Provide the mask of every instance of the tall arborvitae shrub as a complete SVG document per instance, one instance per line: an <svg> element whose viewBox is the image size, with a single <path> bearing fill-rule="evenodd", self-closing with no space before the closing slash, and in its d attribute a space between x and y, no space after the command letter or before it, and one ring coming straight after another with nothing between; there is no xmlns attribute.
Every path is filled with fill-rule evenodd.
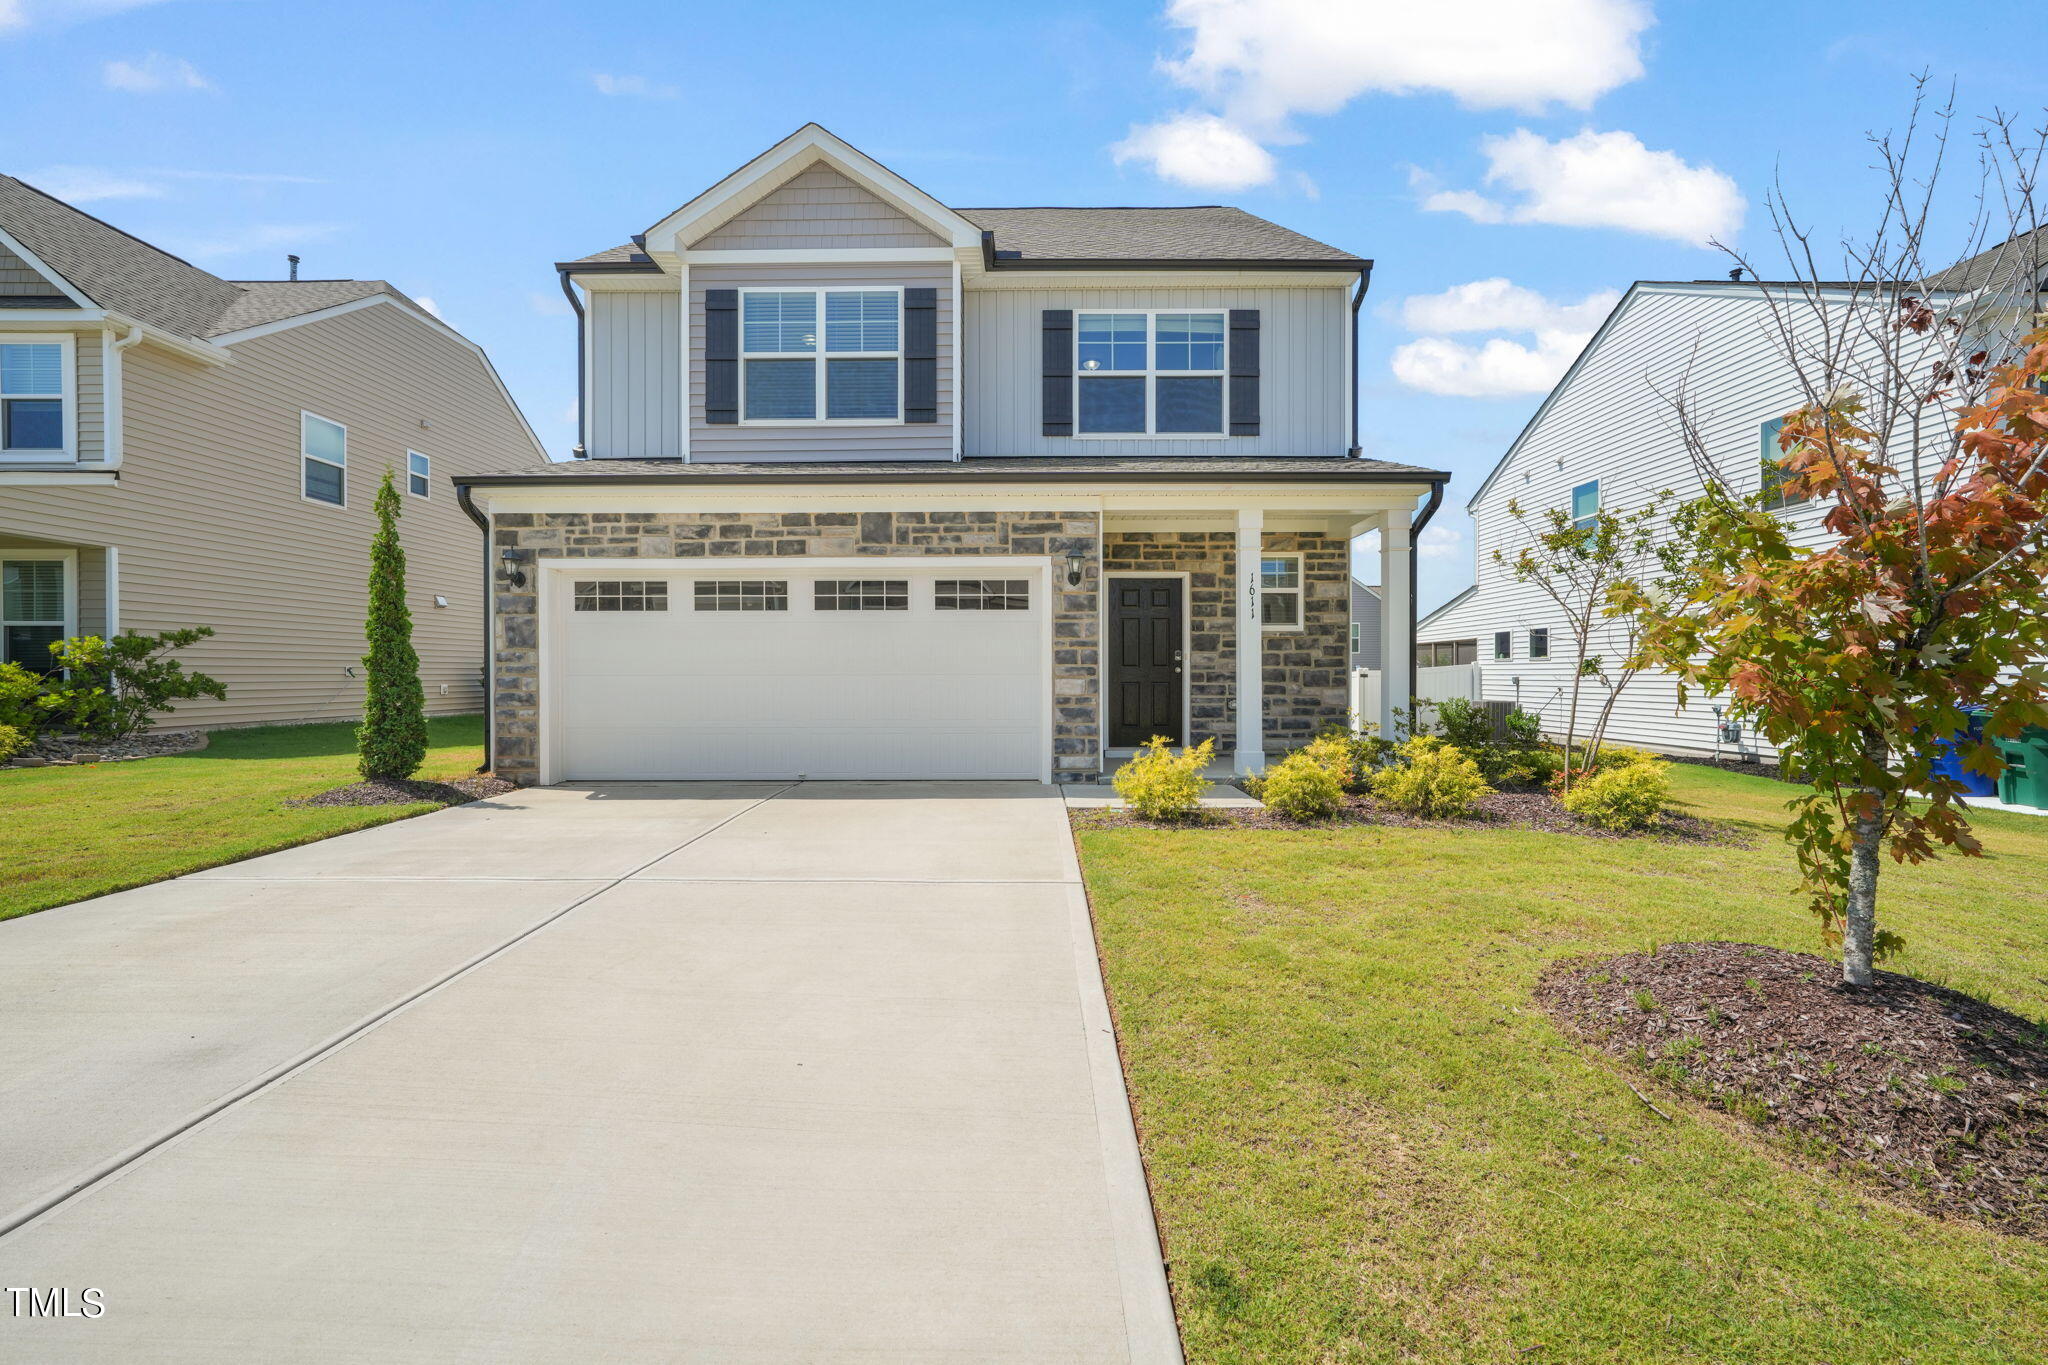
<svg viewBox="0 0 2048 1365"><path fill-rule="evenodd" d="M427 728L418 656L412 644L412 620L406 601L406 561L398 533L400 502L391 471L386 469L374 502L378 526L371 545L368 592L365 716L358 733L359 769L364 779L403 779L415 772L425 759Z"/></svg>

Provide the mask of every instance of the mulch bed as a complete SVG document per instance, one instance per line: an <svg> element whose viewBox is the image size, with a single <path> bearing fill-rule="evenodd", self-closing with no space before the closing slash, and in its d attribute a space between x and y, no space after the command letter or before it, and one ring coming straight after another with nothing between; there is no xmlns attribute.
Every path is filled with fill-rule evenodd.
<svg viewBox="0 0 2048 1365"><path fill-rule="evenodd" d="M408 779L367 781L329 790L308 798L285 801L285 805L293 807L350 807L433 802L445 805L456 805L505 794L519 789L516 784L489 774L481 774L451 782L416 781Z"/></svg>
<svg viewBox="0 0 2048 1365"><path fill-rule="evenodd" d="M197 730L170 730L147 732L117 740L96 740L73 736L44 735L39 737L12 759L12 766L29 767L81 765L108 762L123 762L164 755L191 752L203 749L208 745L208 732Z"/></svg>
<svg viewBox="0 0 2048 1365"><path fill-rule="evenodd" d="M1672 762L1711 768L1738 774L1797 784L1793 779L1788 778L1775 760L1767 761L1660 754L1659 758Z"/></svg>
<svg viewBox="0 0 2048 1365"><path fill-rule="evenodd" d="M1756 1125L1838 1168L1868 1174L1909 1204L1937 1214L1970 1218L2004 1231L2048 1240L2048 1028L1943 987L1882 971L1868 991L1840 986L1838 962L1744 943L1676 944L1612 959L1558 963L1538 986L1537 999L1571 1032L1682 1092Z"/></svg>
<svg viewBox="0 0 2048 1365"><path fill-rule="evenodd" d="M1602 829L1571 814L1549 792L1497 792L1478 801L1475 815L1462 819L1428 819L1395 810L1366 795L1347 796L1340 811L1328 822L1299 822L1266 808L1205 809L1190 820L1167 822L1146 820L1120 808L1076 812L1076 821L1088 827L1137 826L1155 828L1232 827L1294 830L1366 825L1434 829L1530 829L1602 839L1650 839L1694 844L1744 844L1752 840L1748 831L1683 813L1667 813L1657 825L1645 831L1625 832Z"/></svg>

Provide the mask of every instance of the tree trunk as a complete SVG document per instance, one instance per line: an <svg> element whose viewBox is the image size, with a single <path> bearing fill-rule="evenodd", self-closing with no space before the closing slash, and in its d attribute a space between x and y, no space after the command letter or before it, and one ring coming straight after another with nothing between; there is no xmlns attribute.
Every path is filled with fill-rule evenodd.
<svg viewBox="0 0 2048 1365"><path fill-rule="evenodd" d="M1844 910L1843 981L1851 987L1867 987L1872 984L1877 890L1884 823L1880 793L1867 787L1863 793L1871 799L1871 808L1853 820L1850 867ZM1883 764L1888 752L1880 739L1866 738L1866 748L1872 762Z"/></svg>
<svg viewBox="0 0 2048 1365"><path fill-rule="evenodd" d="M1581 687L1583 683L1583 672L1575 670L1568 713L1562 791L1569 792L1571 788L1576 760L1574 750ZM1584 653L1583 647L1580 651L1580 669L1582 670Z"/></svg>

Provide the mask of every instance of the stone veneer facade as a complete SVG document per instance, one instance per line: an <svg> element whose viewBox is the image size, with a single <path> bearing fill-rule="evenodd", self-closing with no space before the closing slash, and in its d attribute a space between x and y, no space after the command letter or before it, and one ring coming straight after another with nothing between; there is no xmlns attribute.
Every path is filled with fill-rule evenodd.
<svg viewBox="0 0 2048 1365"><path fill-rule="evenodd" d="M1053 613L1054 773L1059 780L1091 780L1100 769L1098 556L1101 538L1099 516L1094 510L757 513L720 512L500 513L493 517L493 547L529 562L539 555L585 558L841 557L907 555L976 555L1051 556L1055 560ZM538 574L529 574L526 589L496 593L494 766L499 775L519 783L538 780ZM1080 585L1065 585L1064 557L1079 553L1087 565Z"/></svg>
<svg viewBox="0 0 2048 1365"><path fill-rule="evenodd" d="M1268 532L1261 540L1267 552L1299 552L1303 559L1303 630L1264 634L1265 747L1270 756L1301 746L1327 725L1348 720L1349 552L1343 540L1319 534ZM1181 572L1188 573L1190 742L1215 737L1219 753L1233 751L1236 652L1235 531L1108 532L1103 541L1103 576L1134 572Z"/></svg>
<svg viewBox="0 0 2048 1365"><path fill-rule="evenodd" d="M935 555L1051 556L1054 560L1053 774L1062 781L1093 779L1101 768L1099 575L1143 570L1189 573L1191 739L1217 738L1219 751L1230 751L1234 737L1235 629L1234 532L1102 532L1097 512L1047 510L760 513L720 512L498 513L493 518L493 547L529 564L540 555L592 559ZM1304 630L1265 635L1265 735L1269 754L1299 746L1325 725L1346 720L1348 705L1349 548L1341 540L1317 534L1267 533L1266 550L1301 552L1304 571ZM530 573L524 590L498 590L495 601L495 769L510 781L538 780L538 573ZM1079 553L1087 566L1080 586L1066 587L1062 560Z"/></svg>

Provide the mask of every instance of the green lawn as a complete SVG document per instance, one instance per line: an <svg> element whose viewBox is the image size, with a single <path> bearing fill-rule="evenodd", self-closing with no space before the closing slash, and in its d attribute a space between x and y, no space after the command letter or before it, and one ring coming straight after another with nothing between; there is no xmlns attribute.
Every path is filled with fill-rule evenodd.
<svg viewBox="0 0 2048 1365"><path fill-rule="evenodd" d="M341 723L216 731L208 747L196 753L107 765L0 770L0 920L434 809L427 803L347 808L287 808L282 802L356 781L353 724ZM482 718L474 715L431 720L430 749L419 779L444 780L469 775L482 760Z"/></svg>
<svg viewBox="0 0 2048 1365"><path fill-rule="evenodd" d="M1866 1196L1860 1184L1800 1162L1722 1117L1637 1082L1676 1122L1664 1122L1628 1091L1617 1065L1564 1039L1529 999L1540 970L1556 958L1718 937L1817 952L1816 926L1792 891L1790 855L1774 835L1788 788L1757 779L1679 767L1676 791L1696 812L1752 826L1756 847L1718 848L1519 832L1355 828L1322 832L1091 829L1079 839L1187 1348L1192 1362L1527 1361L2037 1362L2048 1358L2048 1247L1931 1219ZM1987 814L1977 824L1991 856L1884 870L1883 916L1911 945L1894 969L1961 988L2038 1020L2048 1016L2048 819Z"/></svg>

